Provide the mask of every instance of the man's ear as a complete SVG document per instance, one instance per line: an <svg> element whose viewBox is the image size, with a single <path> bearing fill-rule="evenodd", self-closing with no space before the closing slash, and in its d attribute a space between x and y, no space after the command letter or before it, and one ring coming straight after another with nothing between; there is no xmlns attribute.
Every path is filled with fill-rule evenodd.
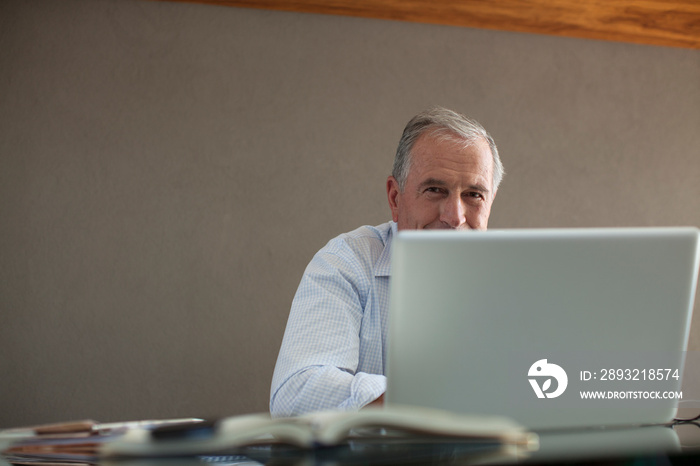
<svg viewBox="0 0 700 466"><path fill-rule="evenodd" d="M400 199L401 191L400 193L399 185L397 181L393 176L389 176L386 183L387 195L389 204L392 214L392 218L394 222L398 222L398 211Z"/></svg>

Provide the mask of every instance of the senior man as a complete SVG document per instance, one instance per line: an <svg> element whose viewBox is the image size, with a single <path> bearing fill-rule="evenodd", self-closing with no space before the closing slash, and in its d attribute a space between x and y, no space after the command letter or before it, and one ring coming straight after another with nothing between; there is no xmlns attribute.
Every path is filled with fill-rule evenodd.
<svg viewBox="0 0 700 466"><path fill-rule="evenodd" d="M364 226L335 238L316 254L306 269L294 299L272 381L270 407L273 416L292 416L331 408L355 410L370 404L382 403L386 387L385 366L387 346L391 242L398 229L486 229L492 205L504 172L494 140L479 123L451 110L436 108L417 114L406 126L399 143L391 175L385 184L393 221L375 227Z"/></svg>

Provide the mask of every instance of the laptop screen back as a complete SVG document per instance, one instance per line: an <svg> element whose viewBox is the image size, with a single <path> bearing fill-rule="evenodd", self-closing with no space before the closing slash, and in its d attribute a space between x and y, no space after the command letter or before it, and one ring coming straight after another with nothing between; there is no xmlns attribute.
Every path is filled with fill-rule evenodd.
<svg viewBox="0 0 700 466"><path fill-rule="evenodd" d="M621 229L511 230L481 232L434 232L406 231L399 233L393 246L389 346L387 365L387 403L420 405L466 413L506 415L534 429L606 425L656 424L670 421L675 413L691 319L698 269L698 230L694 228L637 228Z"/></svg>

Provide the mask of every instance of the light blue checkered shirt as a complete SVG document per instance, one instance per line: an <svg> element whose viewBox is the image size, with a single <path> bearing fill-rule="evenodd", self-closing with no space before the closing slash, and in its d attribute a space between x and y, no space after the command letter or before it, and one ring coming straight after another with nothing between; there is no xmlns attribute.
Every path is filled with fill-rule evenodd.
<svg viewBox="0 0 700 466"><path fill-rule="evenodd" d="M386 389L385 368L391 246L392 237L396 235L396 223L390 222L375 227L365 226L335 238L316 254L306 269L294 299L272 381L270 407L273 417L290 416L331 408L351 410L358 409L379 397Z"/></svg>

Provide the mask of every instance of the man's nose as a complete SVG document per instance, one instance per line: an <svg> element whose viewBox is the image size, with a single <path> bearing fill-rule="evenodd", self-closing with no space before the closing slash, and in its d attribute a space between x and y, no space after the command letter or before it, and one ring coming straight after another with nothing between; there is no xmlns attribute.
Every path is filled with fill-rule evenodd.
<svg viewBox="0 0 700 466"><path fill-rule="evenodd" d="M441 207L441 215L440 220L451 228L461 228L466 222L466 208L463 201L460 196L449 196L443 203Z"/></svg>

